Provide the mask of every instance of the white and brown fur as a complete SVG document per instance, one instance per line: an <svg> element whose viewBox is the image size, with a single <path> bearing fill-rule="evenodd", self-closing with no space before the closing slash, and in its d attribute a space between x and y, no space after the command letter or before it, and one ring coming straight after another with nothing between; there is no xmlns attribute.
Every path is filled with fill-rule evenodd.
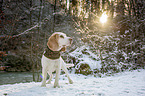
<svg viewBox="0 0 145 96"><path fill-rule="evenodd" d="M52 72L56 71L56 75L54 84L54 88L56 87L60 87L59 84L59 78L61 70L62 69L63 69L67 76L70 84L74 83L73 82L70 78L68 74L68 72L67 67L71 67L74 65L72 64L66 64L60 55L60 58L56 59L51 59L44 56L44 53L41 60L42 66L42 74L43 78L42 81L42 85L40 86L44 87L46 86L46 81L47 73L48 73L50 77L48 82L47 83L50 84L53 77L53 76ZM53 51L65 51L67 46L70 46L72 42L72 39L71 38L66 36L67 35L61 32L56 32L52 34L48 40L47 44L48 48L52 50Z"/></svg>

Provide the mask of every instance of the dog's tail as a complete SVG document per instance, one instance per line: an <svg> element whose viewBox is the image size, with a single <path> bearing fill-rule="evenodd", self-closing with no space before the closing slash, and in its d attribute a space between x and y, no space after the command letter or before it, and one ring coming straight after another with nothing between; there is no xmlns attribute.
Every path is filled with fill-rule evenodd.
<svg viewBox="0 0 145 96"><path fill-rule="evenodd" d="M75 66L73 65L75 64L68 63L66 65L67 68Z"/></svg>

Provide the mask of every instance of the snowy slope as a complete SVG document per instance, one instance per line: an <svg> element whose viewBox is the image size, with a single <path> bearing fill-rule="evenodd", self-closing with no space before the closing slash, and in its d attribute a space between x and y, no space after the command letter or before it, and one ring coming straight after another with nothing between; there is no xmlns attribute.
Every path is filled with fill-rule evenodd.
<svg viewBox="0 0 145 96"><path fill-rule="evenodd" d="M7 96L145 96L145 70L138 70L140 71L134 70L136 71L129 72L119 73L113 76L101 78L97 78L92 76L87 76L74 74L70 74L70 77L73 79L74 83L75 84L68 84L68 81L65 75L61 75L60 80L60 82L61 88L53 88L54 78L52 84L48 84L47 87L40 87L41 83L40 82L38 83L30 82L32 83L24 83L8 85L1 85L0 88L0 96L5 96L2 94L7 94Z"/></svg>

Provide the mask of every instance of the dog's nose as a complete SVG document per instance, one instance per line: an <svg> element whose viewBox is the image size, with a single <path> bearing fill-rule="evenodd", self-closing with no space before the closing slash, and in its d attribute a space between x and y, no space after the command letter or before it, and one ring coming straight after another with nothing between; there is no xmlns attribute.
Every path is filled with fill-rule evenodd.
<svg viewBox="0 0 145 96"><path fill-rule="evenodd" d="M69 40L71 44L73 39L71 38L69 38L69 39Z"/></svg>
<svg viewBox="0 0 145 96"><path fill-rule="evenodd" d="M72 41L72 38L69 38L70 41Z"/></svg>

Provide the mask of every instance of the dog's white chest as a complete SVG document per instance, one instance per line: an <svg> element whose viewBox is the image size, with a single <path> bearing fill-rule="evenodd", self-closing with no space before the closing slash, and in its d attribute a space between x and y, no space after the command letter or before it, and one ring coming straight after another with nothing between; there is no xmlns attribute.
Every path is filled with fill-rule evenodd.
<svg viewBox="0 0 145 96"><path fill-rule="evenodd" d="M47 68L49 72L50 71L54 72L58 67L59 66L61 66L60 58L58 59L52 60L48 58L43 55L42 58L41 62L42 60L42 67L46 68L46 70Z"/></svg>

